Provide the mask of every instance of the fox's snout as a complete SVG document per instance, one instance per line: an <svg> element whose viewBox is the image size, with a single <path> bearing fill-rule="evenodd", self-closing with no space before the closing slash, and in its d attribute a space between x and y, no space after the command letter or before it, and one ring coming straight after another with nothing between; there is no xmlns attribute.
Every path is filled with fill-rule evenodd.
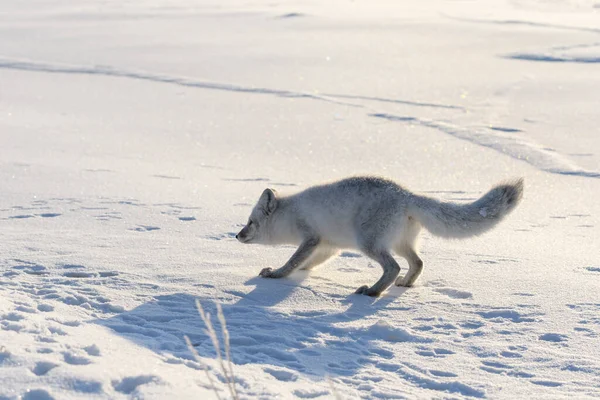
<svg viewBox="0 0 600 400"><path fill-rule="evenodd" d="M244 243L248 240L247 229L245 226L235 237L239 242Z"/></svg>

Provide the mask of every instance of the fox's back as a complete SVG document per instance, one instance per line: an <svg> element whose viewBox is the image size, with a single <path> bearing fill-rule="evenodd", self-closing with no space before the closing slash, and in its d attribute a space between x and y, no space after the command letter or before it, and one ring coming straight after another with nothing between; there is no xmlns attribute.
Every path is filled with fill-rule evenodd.
<svg viewBox="0 0 600 400"><path fill-rule="evenodd" d="M347 178L339 181L311 187L303 191L289 197L300 220L321 237L339 247L356 247L357 243L356 231L366 223L372 224L387 225L393 217L406 207L406 197L411 194L394 182L383 178L364 176Z"/></svg>

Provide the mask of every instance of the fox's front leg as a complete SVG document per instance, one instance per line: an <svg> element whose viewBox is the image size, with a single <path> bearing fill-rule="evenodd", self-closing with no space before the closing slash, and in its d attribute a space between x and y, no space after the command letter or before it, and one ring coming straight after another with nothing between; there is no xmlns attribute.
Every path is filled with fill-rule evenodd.
<svg viewBox="0 0 600 400"><path fill-rule="evenodd" d="M283 267L275 270L271 268L265 268L260 272L259 276L266 278L280 278L288 275L295 270L301 267L310 257L317 248L320 241L318 238L309 238L304 241Z"/></svg>

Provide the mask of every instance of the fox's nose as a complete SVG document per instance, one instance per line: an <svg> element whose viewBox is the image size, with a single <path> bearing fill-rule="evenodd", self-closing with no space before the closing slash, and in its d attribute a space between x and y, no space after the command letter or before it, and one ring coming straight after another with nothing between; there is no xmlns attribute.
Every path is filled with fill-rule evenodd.
<svg viewBox="0 0 600 400"><path fill-rule="evenodd" d="M238 237L238 234L236 234L235 237L236 239L240 239Z"/></svg>

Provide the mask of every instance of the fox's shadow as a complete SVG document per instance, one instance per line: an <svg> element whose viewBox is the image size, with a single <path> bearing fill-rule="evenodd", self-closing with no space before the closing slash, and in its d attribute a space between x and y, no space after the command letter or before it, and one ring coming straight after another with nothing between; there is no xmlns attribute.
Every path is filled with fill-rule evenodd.
<svg viewBox="0 0 600 400"><path fill-rule="evenodd" d="M313 310L299 309L293 306L295 297L302 298L305 305L306 296L312 296L316 302L332 302L303 283L307 273L300 272L289 278L276 280L253 278L245 283L256 286L248 294L239 294L238 302L222 305L230 337L232 359L235 364L254 364L281 367L311 376L352 376L363 366L391 360L393 353L385 349L378 337L368 328L349 327L347 322L368 317L381 311L404 292L396 287L390 295L377 299L351 294L339 301L348 306L343 312L332 312L322 308ZM193 358L184 341L184 335L188 336L202 357L212 357L216 355L211 341L204 331L205 327L194 304L198 298L207 312L216 316L215 299L184 293L155 296L153 300L108 319L100 319L95 321L121 335L164 356L165 362L184 363ZM212 318L217 330L221 336L216 318ZM411 338L400 338L405 341Z"/></svg>

